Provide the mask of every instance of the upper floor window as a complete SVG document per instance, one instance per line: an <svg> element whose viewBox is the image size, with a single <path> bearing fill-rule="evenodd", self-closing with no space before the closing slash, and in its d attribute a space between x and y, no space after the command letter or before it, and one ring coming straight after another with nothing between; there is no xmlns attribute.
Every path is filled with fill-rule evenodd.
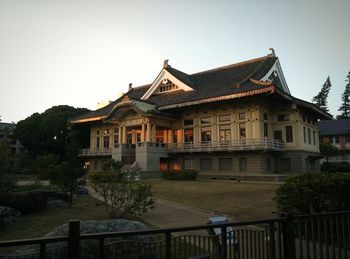
<svg viewBox="0 0 350 259"><path fill-rule="evenodd" d="M230 122L231 120L231 116L229 115L220 115L219 118L219 122Z"/></svg>
<svg viewBox="0 0 350 259"><path fill-rule="evenodd" d="M279 116L278 114L277 120L280 121L289 121L289 114L280 114Z"/></svg>
<svg viewBox="0 0 350 259"><path fill-rule="evenodd" d="M307 143L307 138L306 133L307 135L306 131L306 127L303 127L303 135L304 143Z"/></svg>
<svg viewBox="0 0 350 259"><path fill-rule="evenodd" d="M185 119L184 122L184 126L194 125L193 124L193 119Z"/></svg>
<svg viewBox="0 0 350 259"><path fill-rule="evenodd" d="M100 135L100 131L98 129L96 132L96 135Z"/></svg>
<svg viewBox="0 0 350 259"><path fill-rule="evenodd" d="M268 120L268 114L267 113L263 113L263 118L264 120Z"/></svg>
<svg viewBox="0 0 350 259"><path fill-rule="evenodd" d="M200 123L203 124L210 124L212 121L211 117L204 117L200 119Z"/></svg>
<svg viewBox="0 0 350 259"><path fill-rule="evenodd" d="M287 126L285 127L286 133L286 142L289 143L293 142L293 127L291 126Z"/></svg>
<svg viewBox="0 0 350 259"><path fill-rule="evenodd" d="M211 140L211 128L209 127L203 127L201 130L201 141L204 142L210 142Z"/></svg>
<svg viewBox="0 0 350 259"><path fill-rule="evenodd" d="M194 139L193 134L193 129L184 129L184 140L185 144L187 142L193 142Z"/></svg>
<svg viewBox="0 0 350 259"><path fill-rule="evenodd" d="M238 119L241 120L247 119L246 118L246 114L244 113L239 113L238 115Z"/></svg>
<svg viewBox="0 0 350 259"><path fill-rule="evenodd" d="M245 123L240 123L239 126L239 133L240 139L245 139L246 137L246 127Z"/></svg>
<svg viewBox="0 0 350 259"><path fill-rule="evenodd" d="M109 143L110 139L109 141L109 136L104 136L103 141L103 148L109 148Z"/></svg>
<svg viewBox="0 0 350 259"><path fill-rule="evenodd" d="M162 93L172 91L179 89L179 87L178 86L174 84L169 81L164 81L160 87L159 88L159 93Z"/></svg>

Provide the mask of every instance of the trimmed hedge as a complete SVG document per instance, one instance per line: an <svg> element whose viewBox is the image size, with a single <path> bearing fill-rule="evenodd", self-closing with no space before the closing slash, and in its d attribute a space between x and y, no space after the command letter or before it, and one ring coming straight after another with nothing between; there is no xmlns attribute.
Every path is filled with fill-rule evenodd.
<svg viewBox="0 0 350 259"><path fill-rule="evenodd" d="M321 171L324 172L336 173L337 172L346 172L350 173L350 164L346 162L324 162L321 166Z"/></svg>
<svg viewBox="0 0 350 259"><path fill-rule="evenodd" d="M162 172L162 175L164 179L169 180L196 180L197 178L198 172L194 170L186 170L182 171L166 171Z"/></svg>
<svg viewBox="0 0 350 259"><path fill-rule="evenodd" d="M47 196L45 192L41 192L37 191L39 192L17 192L1 194L0 197L0 205L10 207L19 210L23 214L28 214L37 212L41 211L46 207L47 203Z"/></svg>
<svg viewBox="0 0 350 259"><path fill-rule="evenodd" d="M308 173L306 174L301 174L289 177L284 184L281 185L276 191L276 195L274 199L280 212L285 212L289 214L306 214L350 210L350 174L344 173Z"/></svg>

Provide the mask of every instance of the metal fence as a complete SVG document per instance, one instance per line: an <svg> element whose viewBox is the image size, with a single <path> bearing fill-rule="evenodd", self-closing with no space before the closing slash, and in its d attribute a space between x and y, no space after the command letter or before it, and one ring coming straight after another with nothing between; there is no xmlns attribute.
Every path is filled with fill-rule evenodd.
<svg viewBox="0 0 350 259"><path fill-rule="evenodd" d="M331 259L345 259L350 258L350 211L310 215L288 216L265 220L218 224L162 229L124 232L88 234L80 234L80 221L69 221L69 235L64 237L46 238L0 242L0 247L11 247L27 245L36 245L36 251L29 255L20 255L14 256L4 255L0 256L1 259L44 258L53 258L48 248L52 243L63 242L67 244L65 252L68 258L84 258L153 259L171 259L205 258L220 259ZM83 242L94 242L96 248L92 254L82 254L79 248ZM141 241L137 237L149 237L148 241Z"/></svg>

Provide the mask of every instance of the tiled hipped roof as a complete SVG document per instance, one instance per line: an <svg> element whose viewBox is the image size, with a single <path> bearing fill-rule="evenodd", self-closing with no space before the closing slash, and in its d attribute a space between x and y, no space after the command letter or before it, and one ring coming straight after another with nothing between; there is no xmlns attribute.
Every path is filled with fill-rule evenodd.
<svg viewBox="0 0 350 259"><path fill-rule="evenodd" d="M183 103L189 103L207 99L220 97L258 90L264 90L267 85L256 83L267 74L277 61L277 57L273 55L268 55L263 57L250 60L197 73L191 74L187 74L169 66L165 67L164 69L183 83L193 89L192 91L177 90L166 93L152 95L148 98L141 101L147 102L156 106L160 109L169 107ZM82 120L96 117L103 117L108 115L116 104L120 102L123 97L111 103L105 107L73 119L74 120ZM149 90L152 84L142 86L133 88L124 95L132 99L140 100L143 95ZM285 93L292 98L288 93Z"/></svg>
<svg viewBox="0 0 350 259"><path fill-rule="evenodd" d="M318 124L319 132L320 136L326 136L345 135L350 135L350 119L342 119L338 120L333 120L319 121Z"/></svg>

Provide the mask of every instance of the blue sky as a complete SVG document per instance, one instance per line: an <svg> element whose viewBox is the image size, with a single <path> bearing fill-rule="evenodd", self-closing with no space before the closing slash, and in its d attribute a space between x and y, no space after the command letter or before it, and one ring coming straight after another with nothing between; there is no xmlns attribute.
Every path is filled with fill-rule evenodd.
<svg viewBox="0 0 350 259"><path fill-rule="evenodd" d="M4 122L17 121L25 118L35 112L42 112L54 105L65 104L93 109L99 101L116 99L119 93L127 91L128 83L132 82L134 86L151 83L160 71L164 59L169 59L170 65L185 72L190 73L238 62L268 54L272 46L280 60L289 88L294 96L309 101L318 93L328 74L333 84L328 101L331 113L336 115L345 85L346 76L350 68L350 1L341 0L329 1L320 0L316 1L185 1L147 1L63 0L59 1L13 0L0 0L0 113Z"/></svg>

